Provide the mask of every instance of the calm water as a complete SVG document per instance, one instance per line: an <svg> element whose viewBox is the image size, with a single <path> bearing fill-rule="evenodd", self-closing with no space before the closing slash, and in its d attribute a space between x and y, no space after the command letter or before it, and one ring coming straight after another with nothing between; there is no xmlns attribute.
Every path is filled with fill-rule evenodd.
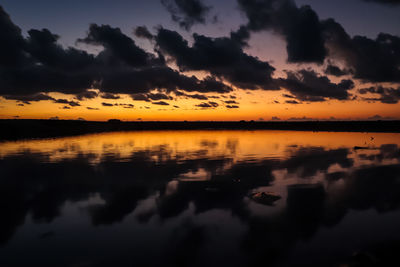
<svg viewBox="0 0 400 267"><path fill-rule="evenodd" d="M0 266L281 266L304 265L325 266L358 263L383 263L400 253L400 134L325 133L279 131L166 131L162 132L138 132L110 133L64 138L0 143ZM252 200L251 193L266 191L280 195L281 199L267 205Z"/></svg>

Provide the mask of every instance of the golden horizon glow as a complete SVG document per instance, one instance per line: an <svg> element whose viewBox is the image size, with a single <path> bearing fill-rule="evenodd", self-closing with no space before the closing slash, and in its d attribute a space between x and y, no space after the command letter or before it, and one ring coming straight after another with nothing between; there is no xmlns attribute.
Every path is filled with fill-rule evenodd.
<svg viewBox="0 0 400 267"><path fill-rule="evenodd" d="M117 155L117 159L122 160L130 158L135 151L161 151L168 152L169 157L184 160L200 157L213 158L224 157L229 154L235 162L251 158L289 158L293 149L296 150L300 147L322 147L326 149L352 148L356 146L368 146L369 150L363 150L363 153L373 153L382 145L390 143L400 145L399 133L373 133L374 139L370 140L371 134L356 132L326 132L261 130L255 131L233 130L203 130L187 131L172 130L168 131L138 131L102 133L77 136L44 139L0 142L0 159L6 157L23 153L40 153L49 155L48 161L53 162L74 158L78 155L91 155L92 163L97 163L111 154ZM159 157L164 153L155 153L154 160L164 160ZM209 146L213 148L204 150ZM355 156L357 151L352 151ZM203 150L202 154L197 153Z"/></svg>
<svg viewBox="0 0 400 267"><path fill-rule="evenodd" d="M351 100L342 101L334 100L296 104L285 104L285 98L281 96L286 91L236 90L235 91L215 99L203 100L179 98L172 100L162 100L170 104L165 106L153 104L149 102L132 100L129 95L121 95L121 99L113 100L98 98L79 101L82 106L70 107L68 105L54 103L49 101L32 102L23 106L17 106L22 103L14 100L0 99L0 119L12 119L17 117L21 119L48 119L55 116L61 119L76 119L81 118L92 121L105 121L109 119L119 119L125 121L135 121L139 119L145 121L227 121L250 120L271 120L273 116L285 121L294 118L308 118L320 120L340 119L347 120L368 119L377 115L384 118L400 119L400 104L369 103L365 101ZM203 109L195 106L201 103L210 101L218 102L219 106L212 109ZM135 108L125 108L121 106L114 106L110 107L102 106L102 102L115 103L133 104ZM77 101L72 96L56 93L50 93L51 97ZM226 100L235 100L240 108L232 109L226 108ZM237 99L231 99L230 95L234 95ZM87 107L97 109L90 111ZM211 93L205 96L216 96ZM69 109L62 109L67 105Z"/></svg>

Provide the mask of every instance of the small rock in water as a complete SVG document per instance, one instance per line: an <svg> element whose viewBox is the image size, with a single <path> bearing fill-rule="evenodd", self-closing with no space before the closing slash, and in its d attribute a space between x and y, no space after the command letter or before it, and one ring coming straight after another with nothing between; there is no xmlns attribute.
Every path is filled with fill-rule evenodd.
<svg viewBox="0 0 400 267"><path fill-rule="evenodd" d="M274 202L282 198L278 195L272 192L255 192L257 193L252 193L250 196L251 199L258 203L266 205L273 205Z"/></svg>

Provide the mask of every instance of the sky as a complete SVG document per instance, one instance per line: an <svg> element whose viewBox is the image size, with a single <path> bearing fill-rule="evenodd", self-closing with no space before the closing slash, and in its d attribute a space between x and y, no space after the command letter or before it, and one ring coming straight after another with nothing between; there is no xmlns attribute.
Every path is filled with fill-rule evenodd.
<svg viewBox="0 0 400 267"><path fill-rule="evenodd" d="M0 118L66 119L105 120L109 119L166 121L201 120L310 120L400 119L400 0L349 0L329 1L307 0L151 0L147 1L123 0L73 0L65 1L43 0L3 0L0 5Z"/></svg>

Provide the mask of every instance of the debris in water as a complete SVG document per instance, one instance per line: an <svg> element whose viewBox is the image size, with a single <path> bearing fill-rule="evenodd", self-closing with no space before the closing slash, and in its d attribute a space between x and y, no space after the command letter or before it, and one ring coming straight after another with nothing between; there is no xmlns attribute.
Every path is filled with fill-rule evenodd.
<svg viewBox="0 0 400 267"><path fill-rule="evenodd" d="M276 194L272 192L258 192L250 194L250 197L252 200L258 203L266 205L273 205L274 202L282 198L281 197L281 196Z"/></svg>

